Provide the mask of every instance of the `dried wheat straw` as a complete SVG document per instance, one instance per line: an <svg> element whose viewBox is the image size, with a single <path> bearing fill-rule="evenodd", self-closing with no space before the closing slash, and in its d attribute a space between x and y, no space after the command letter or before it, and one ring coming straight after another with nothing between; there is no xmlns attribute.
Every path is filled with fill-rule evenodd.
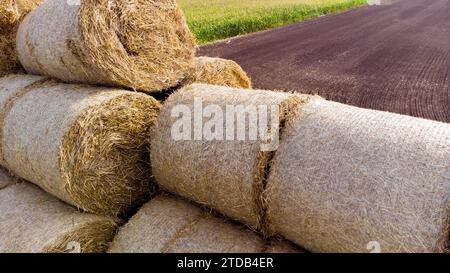
<svg viewBox="0 0 450 273"><path fill-rule="evenodd" d="M195 67L193 72L189 79L189 82L194 83L194 82L207 84L224 86L236 88L245 88L249 89L253 87L250 79L246 73L235 61L218 58L204 57L196 57L195 60Z"/></svg>
<svg viewBox="0 0 450 273"><path fill-rule="evenodd" d="M71 5L68 1L48 0L27 16L19 28L17 45L20 61L29 73L50 76L72 83L86 83L125 87L142 91L155 92L175 86L185 79L192 67L195 54L195 41L175 0L146 1L138 0L123 1L119 0L81 0L80 5Z"/></svg>
<svg viewBox="0 0 450 273"><path fill-rule="evenodd" d="M81 212L49 195L35 186L26 182L21 182L0 190L0 253L15 253L68 252L74 251L87 252L103 252L107 250L109 242L113 239L117 225L112 219Z"/></svg>
<svg viewBox="0 0 450 273"><path fill-rule="evenodd" d="M44 0L2 0L0 4L0 77L8 74L22 72L23 70L19 62L16 50L16 45L15 41L18 27L24 16L39 5Z"/></svg>
<svg viewBox="0 0 450 273"><path fill-rule="evenodd" d="M64 84L39 77L11 75L0 80L0 138L1 142L0 163L19 176L38 185L48 192L67 202L87 211L110 215L121 215L147 198L150 193L149 179L148 147L147 143L152 125L156 119L160 104L148 95L115 89L89 86Z"/></svg>

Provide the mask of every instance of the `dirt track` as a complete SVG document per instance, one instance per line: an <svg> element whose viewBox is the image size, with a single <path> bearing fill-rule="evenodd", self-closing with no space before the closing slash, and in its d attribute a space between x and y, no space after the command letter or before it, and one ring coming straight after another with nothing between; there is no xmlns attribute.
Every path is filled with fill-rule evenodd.
<svg viewBox="0 0 450 273"><path fill-rule="evenodd" d="M295 90L312 94L318 94L331 100L362 107L393 112L442 121L450 123L450 0L401 0L393 5L385 6L366 6L346 12L280 28L236 38L229 41L203 47L199 51L199 55L218 56L235 60L250 74L256 88L284 90Z"/></svg>

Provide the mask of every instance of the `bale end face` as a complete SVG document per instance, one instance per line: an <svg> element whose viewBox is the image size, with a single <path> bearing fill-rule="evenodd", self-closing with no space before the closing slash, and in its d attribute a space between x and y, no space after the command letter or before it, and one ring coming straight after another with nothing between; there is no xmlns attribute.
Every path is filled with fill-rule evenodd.
<svg viewBox="0 0 450 273"><path fill-rule="evenodd" d="M183 14L175 0L144 1L140 0L121 1L117 0L82 0L79 5L70 5L67 1L55 0L47 0L30 14L20 25L17 37L17 49L21 63L30 74L48 75L68 83L86 83L105 86L120 87L147 92L158 92L175 86L184 81L193 65L195 54L195 40L187 25Z"/></svg>
<svg viewBox="0 0 450 273"><path fill-rule="evenodd" d="M190 82L194 83L194 82L207 84L225 86L235 88L242 88L251 89L252 85L251 80L246 73L235 61L218 58L204 57L199 57L195 59L195 67L189 80Z"/></svg>
<svg viewBox="0 0 450 273"><path fill-rule="evenodd" d="M0 252L9 253L30 253L55 252L59 253L68 252L74 253L105 252L117 229L117 224L113 219L86 213L81 213L74 208L49 195L37 187L24 181L10 186L0 191L0 243Z"/></svg>
<svg viewBox="0 0 450 273"><path fill-rule="evenodd" d="M10 33L0 34L0 77L7 76L5 75L11 74L24 73L23 69L19 62L15 48L15 43L14 36L15 36L13 32Z"/></svg>
<svg viewBox="0 0 450 273"><path fill-rule="evenodd" d="M143 94L130 93L116 97L97 107L92 107L84 112L66 134L64 140L60 155L61 172L66 180L65 188L75 203L84 210L95 212L101 212L107 215L122 215L138 204L146 200L151 193L151 182L148 174L149 158L147 145L151 130L159 112L160 104L152 98Z"/></svg>
<svg viewBox="0 0 450 273"><path fill-rule="evenodd" d="M15 1L11 0L2 0L5 1L0 4L0 78L10 73L16 72L20 70L20 66L17 60L17 56L15 52L15 35L16 29L15 25L18 24L20 17L19 11Z"/></svg>
<svg viewBox="0 0 450 273"><path fill-rule="evenodd" d="M2 26L2 30L7 27L13 25L16 20L17 20L18 14L17 5L16 7L15 1L11 0L3 0L3 1L0 5L0 25Z"/></svg>
<svg viewBox="0 0 450 273"><path fill-rule="evenodd" d="M127 87L137 90L148 92L157 92L177 85L187 77L195 56L195 39L188 27L183 14L175 0L145 1L126 1L86 0L81 3L78 18L79 29L83 42L86 55L85 62L99 68L105 79L111 80L114 85Z"/></svg>
<svg viewBox="0 0 450 273"><path fill-rule="evenodd" d="M82 226L76 229L44 247L43 250L44 253L65 253L76 252L78 251L82 253L102 253L107 251L109 247L109 242L113 241L117 228L117 224L112 220L98 220Z"/></svg>
<svg viewBox="0 0 450 273"><path fill-rule="evenodd" d="M16 35L19 24L26 14L27 14L42 2L43 0L3 0L0 4L0 77L10 74L24 72L19 62L16 50Z"/></svg>

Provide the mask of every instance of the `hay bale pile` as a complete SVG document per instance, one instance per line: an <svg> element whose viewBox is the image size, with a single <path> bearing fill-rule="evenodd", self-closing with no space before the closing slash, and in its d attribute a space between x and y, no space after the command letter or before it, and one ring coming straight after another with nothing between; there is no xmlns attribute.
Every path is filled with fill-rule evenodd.
<svg viewBox="0 0 450 273"><path fill-rule="evenodd" d="M56 197L83 210L103 215L124 217L147 200L153 192L151 171L163 189L209 207L262 233L263 237L217 217L174 197L161 195L145 205L120 232L110 252L297 252L286 241L269 241L262 239L280 235L314 252L367 252L371 242L379 244L382 252L444 252L448 246L450 225L450 125L431 121L347 106L312 96L236 88L251 88L251 81L239 65L232 61L203 57L195 59L195 41L175 0L144 1L82 0L78 6L69 1L49 0L37 7L43 0L5 0L0 5L0 77L21 70L17 57L28 73L43 76L13 75L0 78L0 164L19 177L30 181ZM10 178L0 175L0 252L64 252L72 241L80 242L82 252L105 251L118 225L110 218L81 213L27 183L16 183ZM149 95L114 88L119 87L151 93L174 89L192 82L208 83L186 86L169 97L160 112L161 104ZM89 86L81 84L96 84L110 87ZM49 78L58 79L72 84L65 84Z"/></svg>
<svg viewBox="0 0 450 273"><path fill-rule="evenodd" d="M195 41L175 0L150 1L84 0L77 2L54 0L7 0L0 4L0 128L0 164L19 177L29 181L57 198L82 210L108 216L126 217L151 196L155 185L151 183L148 142L160 108L159 102L146 95L114 88L121 87L151 93L173 88L188 82L194 67ZM103 251L117 225L108 218L79 213L27 183L14 184L12 179L1 176L0 188L4 197L0 206L0 252L65 252L69 240L80 240L83 252ZM230 61L201 58L203 72L196 75L209 82L223 73L220 83L250 87L250 80L238 65ZM290 250L289 244L279 243L273 245L274 251ZM22 71L22 65L28 73L37 75L7 75ZM110 87L89 86L81 84L96 84ZM16 231L12 230L15 225L24 226ZM76 84L64 84L56 80L63 81Z"/></svg>
<svg viewBox="0 0 450 273"><path fill-rule="evenodd" d="M257 228L267 235L279 234L312 251L329 252L367 252L367 245L373 241L379 242L383 252L443 252L448 243L448 233L450 186L450 125L426 120L358 108L326 101L318 97L308 97L264 91L249 91L203 85L192 85L171 96L162 109L151 144L152 170L159 184L167 190L213 208L232 218ZM270 152L261 152L259 141L200 141L195 139L178 141L172 135L176 121L171 114L174 107L185 104L192 113L194 99L203 98L203 109L215 105L223 109L225 105L252 105L270 104L281 105L280 128L280 149ZM296 102L287 110L290 101ZM249 132L248 122L244 128Z"/></svg>
<svg viewBox="0 0 450 273"><path fill-rule="evenodd" d="M109 252L132 253L181 253L185 252L190 253L261 253L269 251L278 252L301 252L301 250L284 241L275 241L268 246L263 239L255 233L236 224L228 222L184 201L168 195L160 195L150 201L119 231L112 244Z"/></svg>
<svg viewBox="0 0 450 273"><path fill-rule="evenodd" d="M155 99L144 94L109 88L64 84L38 76L13 76L0 78L0 163L19 176L38 185L48 192L69 203L87 211L114 216L123 214L148 198L150 191L148 171L150 171L148 160L147 143L151 129L159 111L160 105Z"/></svg>
<svg viewBox="0 0 450 273"><path fill-rule="evenodd" d="M21 182L0 190L0 253L24 253L55 252L104 252L113 238L118 225L111 218L82 213L42 191L32 184ZM2 174L0 180L12 179Z"/></svg>
<svg viewBox="0 0 450 273"><path fill-rule="evenodd" d="M245 88L249 89L253 87L250 79L247 74L235 61L218 58L204 57L196 57L195 60L195 66L194 71L190 77L189 80L190 83L202 83L207 84L224 86L236 88Z"/></svg>
<svg viewBox="0 0 450 273"><path fill-rule="evenodd" d="M16 36L19 24L27 14L45 0L2 0L0 4L0 77L1 77L10 73L18 73L23 71L18 59L16 51Z"/></svg>
<svg viewBox="0 0 450 273"><path fill-rule="evenodd" d="M71 83L86 83L124 87L147 92L157 92L177 85L187 77L192 66L195 54L195 43L194 38L187 25L183 14L175 0L144 1L100 0L83 0L79 5L69 4L69 1L47 0L27 17L19 27L17 47L20 60L26 70L31 74L46 75Z"/></svg>
<svg viewBox="0 0 450 273"><path fill-rule="evenodd" d="M169 191L213 208L227 215L233 219L241 221L257 229L261 228L261 212L265 208L264 200L260 199L261 192L264 188L266 167L273 151L261 151L262 147L266 144L264 140L258 137L253 140L241 141L230 141L223 137L227 132L221 132L222 140L203 141L192 133L187 136L189 140L175 140L171 130L177 130L178 126L172 127L177 119L173 117L172 108L184 105L189 109L189 113L194 117L194 99L202 100L205 107L213 104L225 113L227 105L256 106L266 106L265 113L270 117L275 107L279 107L281 113L280 122L282 123L292 115L293 111L308 100L309 96L300 96L284 93L269 92L256 90L244 90L198 84L195 84L184 88L168 98L163 107L161 112L151 140L151 158L153 174L161 187ZM278 140L278 131L274 130L269 137ZM235 119L232 128L237 128L239 120ZM266 126L268 132L270 123L270 119ZM198 130L203 128L193 128L192 132ZM242 129L248 132L248 126ZM218 126L223 128L226 124L222 124ZM237 134L237 129L231 137ZM191 125L190 119L187 125Z"/></svg>

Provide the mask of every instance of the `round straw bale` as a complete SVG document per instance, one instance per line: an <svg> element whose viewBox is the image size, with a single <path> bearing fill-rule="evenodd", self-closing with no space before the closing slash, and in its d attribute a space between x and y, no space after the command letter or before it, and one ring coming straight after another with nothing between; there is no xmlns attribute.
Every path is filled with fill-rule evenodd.
<svg viewBox="0 0 450 273"><path fill-rule="evenodd" d="M1 30L3 31L5 27L9 27L15 24L15 23L18 19L19 15L19 12L16 1L12 0L3 0L1 4L0 5L0 26L2 26Z"/></svg>
<svg viewBox="0 0 450 273"><path fill-rule="evenodd" d="M266 245L262 237L255 233L238 225L217 217L183 200L165 194L156 197L148 203L119 231L110 248L109 252L141 253L145 252L158 253L242 253L266 252ZM273 245L276 250L294 253L297 249L284 242L277 242Z"/></svg>
<svg viewBox="0 0 450 273"><path fill-rule="evenodd" d="M207 84L224 86L236 88L252 88L252 84L250 79L246 73L235 61L218 58L204 57L196 57L195 60L195 67L192 74L188 80L192 83L197 82Z"/></svg>
<svg viewBox="0 0 450 273"><path fill-rule="evenodd" d="M450 125L443 123L383 112L357 108L315 98L303 108L302 114L285 131L283 140L272 163L266 194L268 210L267 218L272 230L313 252L367 252L371 251L392 252L443 252L448 244L450 185Z"/></svg>
<svg viewBox="0 0 450 273"><path fill-rule="evenodd" d="M28 13L40 4L44 0L2 0L0 4L0 77L12 73L17 73L22 71L22 68L19 62L16 50L16 43L15 43L17 31L19 24L27 13Z"/></svg>
<svg viewBox="0 0 450 273"><path fill-rule="evenodd" d="M87 211L116 216L120 216L145 200L150 195L148 152L148 139L160 107L159 103L151 97L140 93L83 85L68 85L39 77L22 75L0 79L0 93L10 94L9 99L0 98L0 116L1 142L0 157L4 166L19 176L38 185L48 192L67 202Z"/></svg>
<svg viewBox="0 0 450 273"><path fill-rule="evenodd" d="M113 219L80 212L46 193L32 184L25 182L21 182L0 190L0 253L7 253L74 252L105 252L109 242L113 239L117 226Z"/></svg>
<svg viewBox="0 0 450 273"><path fill-rule="evenodd" d="M264 205L264 199L260 197L264 187L267 163L274 152L265 146L266 140L260 136L250 137L251 127L260 127L260 132L269 131L270 125L279 122L281 127L293 110L306 101L309 97L285 93L254 90L233 89L224 87L199 84L195 84L186 87L169 97L164 105L156 126L155 133L151 141L151 157L153 174L160 186L168 191L215 209L233 219L247 224L257 229L262 229ZM196 110L199 100L206 112L208 107L222 112L223 120L216 113L219 122L212 131L220 132L218 128L223 128L223 132L208 140L197 133L202 131L213 118L202 119L202 109ZM178 131L178 122L186 119L194 132L181 140L173 137L172 131ZM256 114L257 124L248 121L251 115L234 115L237 113L255 113L254 109L263 109L260 114ZM180 118L174 118L173 113L179 106L187 108L187 112ZM278 131L272 130L270 134L273 144L277 144L278 136ZM237 138L238 131L245 132L245 138ZM280 117L271 121L272 112L276 113ZM268 121L266 127L262 123L262 117L267 117ZM238 116L242 118L226 118L227 115Z"/></svg>
<svg viewBox="0 0 450 273"><path fill-rule="evenodd" d="M48 0L27 16L19 28L17 44L20 61L29 73L50 76L72 83L86 83L124 87L147 92L155 92L175 86L187 77L192 66L195 55L195 41L175 0L146 1L138 0L81 0L80 5L70 4L70 1Z"/></svg>

